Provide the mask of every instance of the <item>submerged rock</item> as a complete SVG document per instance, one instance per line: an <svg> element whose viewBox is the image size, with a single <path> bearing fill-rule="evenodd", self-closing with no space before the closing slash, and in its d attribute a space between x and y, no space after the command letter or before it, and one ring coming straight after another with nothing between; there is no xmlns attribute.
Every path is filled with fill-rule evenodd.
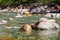
<svg viewBox="0 0 60 40"><path fill-rule="evenodd" d="M0 23L0 25L5 24L7 24L8 21L4 20L1 20Z"/></svg>
<svg viewBox="0 0 60 40"><path fill-rule="evenodd" d="M9 18L10 21L11 19L11 21L15 19L11 18Z"/></svg>
<svg viewBox="0 0 60 40"><path fill-rule="evenodd" d="M18 13L16 17L15 15L16 18L23 17L23 16L19 14Z"/></svg>
<svg viewBox="0 0 60 40"><path fill-rule="evenodd" d="M31 25L27 24L24 24L19 30L19 31L23 31L26 32L27 35L30 35L32 31Z"/></svg>
<svg viewBox="0 0 60 40"><path fill-rule="evenodd" d="M20 30L25 31L31 31L32 30L31 25L27 24L26 24L22 26Z"/></svg>

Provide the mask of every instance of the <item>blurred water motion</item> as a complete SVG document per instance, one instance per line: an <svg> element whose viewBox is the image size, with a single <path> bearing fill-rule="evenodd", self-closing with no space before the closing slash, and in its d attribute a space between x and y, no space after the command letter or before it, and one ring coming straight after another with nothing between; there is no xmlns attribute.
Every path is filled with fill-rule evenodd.
<svg viewBox="0 0 60 40"><path fill-rule="evenodd" d="M38 32L40 35L46 35L44 36L48 35L46 36L50 35L49 36L55 35L59 33L59 30L45 30Z"/></svg>
<svg viewBox="0 0 60 40"><path fill-rule="evenodd" d="M38 33L41 37L42 40L56 40L59 36L59 30L44 30L39 32L38 30Z"/></svg>
<svg viewBox="0 0 60 40"><path fill-rule="evenodd" d="M56 40L58 38L60 39L59 37L60 37L59 35L60 35L59 31L60 32L60 30L38 30L38 31L33 31L30 33L26 35L26 34L23 34L23 32L20 32L20 35L18 34L17 35L19 35L18 37L22 37L21 39L23 39L23 38L26 39L26 38L29 38L29 40L31 39L30 37L32 37L33 40L38 39L38 40L51 40L52 39L52 40ZM0 26L0 36L6 36L6 35L9 35L11 31L15 30L14 33L16 35L15 33L17 33L18 31L16 31L16 30L19 30L15 28L15 29L12 28L12 29L7 29L4 27L3 26ZM23 35L21 35L22 33ZM25 37L23 35L25 35ZM29 35L29 37L28 36ZM13 36L13 35L12 36Z"/></svg>
<svg viewBox="0 0 60 40"><path fill-rule="evenodd" d="M16 27L21 27L23 24L28 23L31 24L31 23L36 23L40 19L40 16L31 16L31 17L24 17L24 18L15 18L15 20L14 21L8 20L9 22L8 24L5 25L0 25L0 36L5 36L5 35L8 35L9 36L9 34L12 34L13 37L17 37L17 39L19 38L19 39L21 39L21 40L24 39L24 40L27 40L28 39L28 40L60 40L60 30L42 30L42 31L41 30L38 30L38 31L32 31L31 33L28 33L28 32L25 34L25 33L22 32L17 30L19 30L19 28L16 28ZM12 18L13 17L8 15L8 16L0 16L0 19L9 19L9 18ZM57 21L60 24L60 19L56 19ZM10 32L15 31L13 33L10 33ZM12 27L12 28L9 28L9 27ZM27 21L27 20L29 20ZM26 34L28 34L26 35ZM7 28L6 28L7 27ZM14 27L15 27L15 28ZM21 38L20 38L21 37Z"/></svg>
<svg viewBox="0 0 60 40"><path fill-rule="evenodd" d="M0 26L0 36L4 36L7 35L6 30L3 26Z"/></svg>

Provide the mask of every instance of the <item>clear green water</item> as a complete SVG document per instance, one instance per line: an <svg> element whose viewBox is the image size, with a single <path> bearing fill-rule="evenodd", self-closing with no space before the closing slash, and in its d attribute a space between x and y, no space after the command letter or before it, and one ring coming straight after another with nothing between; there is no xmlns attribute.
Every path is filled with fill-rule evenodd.
<svg viewBox="0 0 60 40"><path fill-rule="evenodd" d="M0 25L0 36L9 35L11 37L13 37L17 39L18 40L60 40L60 30L46 30L40 31L42 30L34 31L34 30L30 33L29 33L18 31L18 29L7 29L4 27L8 27L12 26L10 27L16 26L20 27L24 24L26 23L31 24L35 23L42 17L40 16L35 16L27 17L19 18L15 18L13 17L17 15L12 13L7 15L6 14L2 15L0 15L0 19L4 19L8 21L8 23L4 25ZM56 19L56 22L60 24L60 19ZM8 18L12 18L11 17L15 19L12 21L8 20Z"/></svg>

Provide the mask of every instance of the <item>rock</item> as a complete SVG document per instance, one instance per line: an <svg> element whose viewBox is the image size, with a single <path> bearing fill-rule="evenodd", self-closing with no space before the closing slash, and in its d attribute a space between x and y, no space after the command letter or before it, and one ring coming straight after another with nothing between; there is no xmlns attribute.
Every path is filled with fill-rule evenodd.
<svg viewBox="0 0 60 40"><path fill-rule="evenodd" d="M1 24L7 24L7 21L5 20L1 20Z"/></svg>
<svg viewBox="0 0 60 40"><path fill-rule="evenodd" d="M23 17L28 17L25 15L23 15Z"/></svg>
<svg viewBox="0 0 60 40"><path fill-rule="evenodd" d="M23 17L22 15L18 14L19 15L15 16L16 18Z"/></svg>
<svg viewBox="0 0 60 40"><path fill-rule="evenodd" d="M56 18L56 14L55 13L53 14L52 12L51 16L52 18Z"/></svg>
<svg viewBox="0 0 60 40"><path fill-rule="evenodd" d="M53 23L54 27L57 29L59 29L59 25L57 23Z"/></svg>
<svg viewBox="0 0 60 40"><path fill-rule="evenodd" d="M51 13L46 13L48 14L44 15L46 17L51 18Z"/></svg>
<svg viewBox="0 0 60 40"><path fill-rule="evenodd" d="M51 26L52 28L52 25L48 22L41 22L40 24L39 22L38 28L43 29L50 29Z"/></svg>
<svg viewBox="0 0 60 40"><path fill-rule="evenodd" d="M25 12L25 15L27 16L31 16L33 15L29 12Z"/></svg>
<svg viewBox="0 0 60 40"><path fill-rule="evenodd" d="M44 15L45 17L52 18L60 18L60 14L58 13L46 13L48 14Z"/></svg>
<svg viewBox="0 0 60 40"><path fill-rule="evenodd" d="M40 29L59 29L59 24L56 23L55 20L52 19L52 20L46 20L47 18L43 18L43 19L42 18L40 19L40 23L38 24L38 28L40 28ZM42 20L41 19L42 19Z"/></svg>
<svg viewBox="0 0 60 40"><path fill-rule="evenodd" d="M32 30L31 25L27 24L23 25L23 27L22 25L21 30L26 31L31 31Z"/></svg>
<svg viewBox="0 0 60 40"><path fill-rule="evenodd" d="M60 14L59 13L55 13L51 15L53 15L53 18L60 18Z"/></svg>
<svg viewBox="0 0 60 40"><path fill-rule="evenodd" d="M23 31L26 32L27 35L30 35L32 31L31 25L27 24L24 24L19 30L19 31Z"/></svg>
<svg viewBox="0 0 60 40"><path fill-rule="evenodd" d="M42 22L49 20L46 18L42 18L38 21L40 22L44 21Z"/></svg>
<svg viewBox="0 0 60 40"><path fill-rule="evenodd" d="M50 20L47 21L54 22L55 22L55 20L52 19Z"/></svg>
<svg viewBox="0 0 60 40"><path fill-rule="evenodd" d="M57 14L56 18L60 18L60 14Z"/></svg>
<svg viewBox="0 0 60 40"><path fill-rule="evenodd" d="M15 19L11 18L9 18L10 21L11 19L11 21Z"/></svg>

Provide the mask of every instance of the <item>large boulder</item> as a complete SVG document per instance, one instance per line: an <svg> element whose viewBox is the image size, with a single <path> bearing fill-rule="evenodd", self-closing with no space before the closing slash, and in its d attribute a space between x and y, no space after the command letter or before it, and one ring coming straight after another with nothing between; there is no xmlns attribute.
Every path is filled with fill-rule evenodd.
<svg viewBox="0 0 60 40"><path fill-rule="evenodd" d="M39 24L38 23L38 28L43 29L59 29L59 24L56 23L55 20L49 20L46 18L41 18Z"/></svg>

